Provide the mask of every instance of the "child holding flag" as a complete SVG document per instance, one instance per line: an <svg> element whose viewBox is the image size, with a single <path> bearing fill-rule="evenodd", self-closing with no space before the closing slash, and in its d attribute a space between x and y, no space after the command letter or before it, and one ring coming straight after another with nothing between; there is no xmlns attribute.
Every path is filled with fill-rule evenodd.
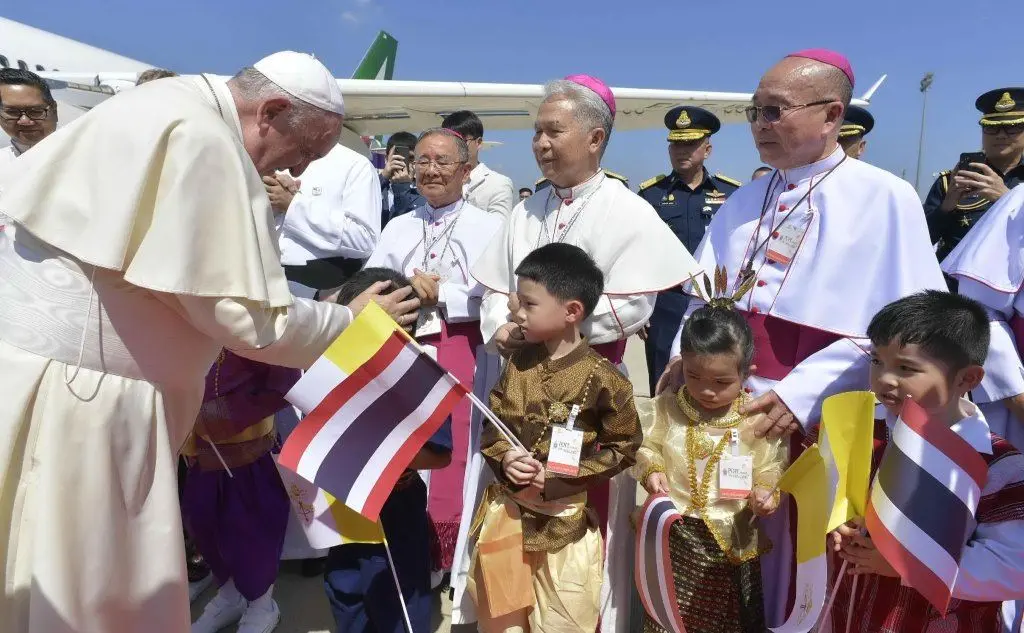
<svg viewBox="0 0 1024 633"><path fill-rule="evenodd" d="M884 408L884 424L877 424L872 469L874 480L866 520L857 518L832 534L832 545L858 583L841 578L832 616L833 631L853 630L886 633L914 633L936 630L967 633L1009 630L1000 623L1001 601L1024 598L1024 457L1001 437L992 435L982 414L965 396L981 382L990 336L989 319L982 306L962 296L929 290L891 303L874 316L867 330L871 343L871 388ZM976 494L963 494L974 484Z"/></svg>
<svg viewBox="0 0 1024 633"><path fill-rule="evenodd" d="M433 604L431 588L431 525L427 510L427 488L416 470L432 470L444 468L450 463L452 448L451 421L447 420L416 455L385 502L380 514L380 521L394 561L394 571L402 588L402 594L414 632L430 631ZM338 631L348 633L406 633L402 608L383 543L349 543L331 548L326 561L325 588ZM410 286L409 280L399 273L386 268L367 268L352 276L338 291L336 303L347 304L376 282L390 281L393 289ZM414 336L414 324L405 329Z"/></svg>
<svg viewBox="0 0 1024 633"><path fill-rule="evenodd" d="M706 304L692 313L682 329L681 344L684 384L675 392L667 390L640 409L645 439L632 472L651 494L667 494L683 517L670 528L669 543L676 598L685 627L691 633L722 631L759 633L765 630L759 557L768 545L758 534L754 516L772 514L779 503L776 487L782 471L784 452L779 439L756 438L751 428L756 419L743 417L738 411L749 398L741 388L750 372L754 348L752 330L733 304L749 287L742 287L731 297L725 297L726 272L717 270L715 294L705 279ZM644 632L662 631L661 627L645 612ZM696 291L700 293L698 282L692 282Z"/></svg>
<svg viewBox="0 0 1024 633"><path fill-rule="evenodd" d="M516 269L518 307L516 317L527 342L532 344L512 356L489 399L492 410L530 453L514 447L493 425L486 426L480 449L500 482L488 489L473 527L481 530L467 587L477 604L480 631L594 631L598 620L602 570L602 544L595 515L587 500L588 489L631 466L642 438L631 383L580 336L580 324L594 309L603 291L603 275L590 257L578 247L555 242L531 252Z"/></svg>

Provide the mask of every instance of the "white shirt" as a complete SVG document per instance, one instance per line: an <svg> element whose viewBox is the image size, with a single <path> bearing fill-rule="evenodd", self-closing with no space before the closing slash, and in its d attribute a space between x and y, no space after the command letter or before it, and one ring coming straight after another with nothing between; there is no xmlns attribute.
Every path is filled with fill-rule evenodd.
<svg viewBox="0 0 1024 633"><path fill-rule="evenodd" d="M302 265L311 260L338 257L365 259L374 249L379 239L382 201L379 178L375 169L367 158L352 150L338 144L324 157L311 163L299 179L301 183L300 189L291 202L284 220L280 241L282 265Z"/></svg>
<svg viewBox="0 0 1024 633"><path fill-rule="evenodd" d="M392 220L384 229L377 247L366 262L366 267L387 267L410 277L418 270L440 275L438 306L448 322L473 321L480 319L480 303L485 289L470 274L470 269L501 227L502 218L484 211L460 199L453 204L438 208L425 205Z"/></svg>
<svg viewBox="0 0 1024 633"><path fill-rule="evenodd" d="M509 216L515 204L515 193L512 181L508 177L493 171L481 162L471 171L469 181L464 186L464 197L472 205L491 213L497 213L504 217Z"/></svg>
<svg viewBox="0 0 1024 633"><path fill-rule="evenodd" d="M22 152L17 149L13 143L6 147L0 148L0 191L2 191L3 183L3 174L9 166L14 164L14 162ZM0 213L0 232L6 231L12 231L12 227L8 218L4 214Z"/></svg>

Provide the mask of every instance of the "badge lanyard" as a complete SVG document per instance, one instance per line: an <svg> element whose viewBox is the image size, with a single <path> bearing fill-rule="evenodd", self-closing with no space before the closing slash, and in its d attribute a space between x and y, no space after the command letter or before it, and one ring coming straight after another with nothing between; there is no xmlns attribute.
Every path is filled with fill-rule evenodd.
<svg viewBox="0 0 1024 633"><path fill-rule="evenodd" d="M424 251L422 265L424 272L432 272L429 268L430 252L441 240L447 236L443 248L437 258L440 264L449 248L455 227L461 216L462 207L465 203L464 201L459 204L459 208L453 212L455 216L454 220L448 226L444 228L440 234L428 242L427 231L428 220L425 216L423 220L423 241ZM430 225L434 222L433 216L431 213Z"/></svg>
<svg viewBox="0 0 1024 633"><path fill-rule="evenodd" d="M556 225L553 234L548 228L548 220L550 213L549 205L552 199L558 197L554 190L555 188L554 184L551 185L552 189L545 203L545 211L542 221L542 232L538 235L536 247L541 247L541 238L547 238L547 244L558 242L562 241L591 200L598 191L605 177L602 171L600 180L595 186L594 191L583 200L579 202L579 206L574 214L565 225L560 237L558 234L558 229Z"/></svg>
<svg viewBox="0 0 1024 633"><path fill-rule="evenodd" d="M815 187L825 180L847 159L845 154L842 159L825 173L817 182L812 181L807 191L786 213L778 224L774 226L765 239L759 242L761 229L769 205L773 199L772 195L777 184L781 184L778 169L774 172L768 186L764 199L753 241L754 246L751 252L746 265L740 273L740 284L744 280L753 275L753 266L755 257L760 250L766 247L771 238L773 233L785 224L796 209L805 202L809 203L809 199Z"/></svg>

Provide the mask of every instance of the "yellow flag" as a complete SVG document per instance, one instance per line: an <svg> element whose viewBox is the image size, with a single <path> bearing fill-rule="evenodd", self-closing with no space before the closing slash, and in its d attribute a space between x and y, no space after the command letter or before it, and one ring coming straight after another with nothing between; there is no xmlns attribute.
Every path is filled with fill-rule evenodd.
<svg viewBox="0 0 1024 633"><path fill-rule="evenodd" d="M803 563L820 556L824 555L826 546L825 529L829 515L829 483L823 459L815 444L810 449L803 452L797 460L792 463L782 476L778 485L779 489L792 495L797 505L797 534L796 553L797 563Z"/></svg>
<svg viewBox="0 0 1024 633"><path fill-rule="evenodd" d="M383 543L385 538L381 524L370 521L354 510L345 505L324 490L323 494L333 520L334 527L341 538L341 544L347 544L362 543L366 544Z"/></svg>
<svg viewBox="0 0 1024 633"><path fill-rule="evenodd" d="M820 442L820 452L825 464L828 479L833 487L835 495L826 532L830 532L854 517L863 517L867 507L874 428L875 397L871 392L857 391L844 393L829 397L823 402Z"/></svg>

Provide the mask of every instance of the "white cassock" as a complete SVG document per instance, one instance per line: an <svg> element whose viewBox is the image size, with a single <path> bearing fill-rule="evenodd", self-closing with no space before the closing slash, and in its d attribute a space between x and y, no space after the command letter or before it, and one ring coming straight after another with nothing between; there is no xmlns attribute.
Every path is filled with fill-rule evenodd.
<svg viewBox="0 0 1024 633"><path fill-rule="evenodd" d="M292 298L280 264L270 206L260 177L242 143L240 121L227 85L213 76L155 81L107 100L71 126L56 132L21 157L0 199L0 209L18 223L17 237L0 240L0 481L0 630L12 633L178 633L189 630L190 615L176 476L177 453L193 426L202 401L205 376L222 346L262 362L302 368L312 363L352 319L348 308Z"/></svg>
<svg viewBox="0 0 1024 633"><path fill-rule="evenodd" d="M484 211L462 200L441 208L422 206L389 222L382 233L380 242L365 266L390 268L410 277L418 270L440 275L438 310L446 323L472 323L480 320L480 305L485 289L470 274L471 267L480 257L505 220L502 216ZM454 459L448 477L440 476L440 480L457 479L459 486L464 486L464 465L473 463L473 451L479 448L471 439L471 428L480 427L480 414L474 407L460 429L453 424L453 441L456 449L465 447L467 460ZM489 388L500 375L500 361L480 344L474 351L476 365L470 373L476 395L486 401ZM418 337L439 333L440 326L435 319L421 319L417 333ZM422 474L429 488L431 484L431 470ZM440 516L447 516L456 510L446 507ZM444 491L431 491L431 502ZM463 466L457 477L455 470L457 462ZM470 506L465 512L473 512Z"/></svg>
<svg viewBox="0 0 1024 633"><path fill-rule="evenodd" d="M481 162L470 173L469 180L464 186L464 197L470 204L490 213L499 214L503 217L508 217L512 210L515 203L515 191L512 181L506 176L492 170Z"/></svg>
<svg viewBox="0 0 1024 633"><path fill-rule="evenodd" d="M1022 365L1019 345L1024 339L1024 209L1024 185L1019 185L1005 195L984 214L982 218L942 263L942 270L958 280L958 293L979 301L988 310L991 320L991 344L985 364L985 376L980 386L972 392L972 398L983 412L993 432L1005 438L1019 450L1024 450L1024 421L1016 419L1001 401L1024 392L1024 369ZM1024 613L1024 602L1004 603L1003 612L1005 630L1019 631Z"/></svg>
<svg viewBox="0 0 1024 633"><path fill-rule="evenodd" d="M280 241L282 261L296 295L312 297L316 289L302 282L320 281L319 288L332 288L341 285L345 277L357 271L376 246L380 233L382 199L379 178L370 161L365 156L338 144L325 156L311 163L299 178L301 184L284 217ZM307 267L305 273L292 267Z"/></svg>
<svg viewBox="0 0 1024 633"><path fill-rule="evenodd" d="M509 321L508 294L516 289L515 268L533 249L557 241L578 246L592 257L605 276L604 292L594 313L584 322L582 332L595 345L621 342L644 326L652 313L658 292L678 285L700 270L692 257L650 205L618 181L598 172L589 180L571 190L552 187L519 203L483 256L473 268L473 276L487 288L481 312L481 327L484 341L492 345L496 329ZM635 481L625 473L611 481L601 616L602 631L626 631L632 586L632 534L629 517L635 506ZM465 578L468 568L469 523L473 513L464 512L456 555L459 574L453 573L453 624L477 620L472 602L465 594ZM475 443L473 461L466 473L465 507L475 507L486 484L484 478L488 472L479 453L479 428L474 428L472 438Z"/></svg>
<svg viewBox="0 0 1024 633"><path fill-rule="evenodd" d="M821 402L831 394L870 387L866 332L870 319L886 304L918 291L947 288L930 244L921 202L911 185L891 174L862 161L848 159L840 146L825 159L806 166L778 172L751 182L734 192L714 217L695 255L705 270L725 265L732 290L739 273L752 261L756 283L738 304L754 331L756 372L748 379L747 390L757 396L774 389L806 430L819 421ZM786 507L763 523L775 546L762 562L767 622L777 624L784 619L792 547L789 536ZM688 308L688 315L703 304L694 298ZM673 357L679 353L681 329L673 347Z"/></svg>
<svg viewBox="0 0 1024 633"><path fill-rule="evenodd" d="M5 173L14 165L15 161L22 153L13 143L0 149L0 191L2 191L2 185ZM7 226L10 220L0 213L0 233L4 232L5 228L10 232L13 227Z"/></svg>

